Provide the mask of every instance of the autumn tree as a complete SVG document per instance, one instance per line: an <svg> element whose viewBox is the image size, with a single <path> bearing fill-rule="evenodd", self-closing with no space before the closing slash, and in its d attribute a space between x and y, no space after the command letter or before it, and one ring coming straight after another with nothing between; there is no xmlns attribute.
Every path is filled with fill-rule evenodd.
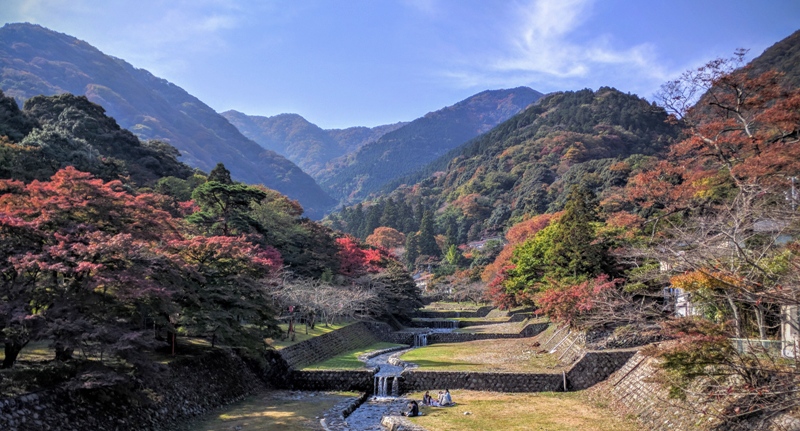
<svg viewBox="0 0 800 431"><path fill-rule="evenodd" d="M673 393L684 396L692 391L687 383L703 377L703 395L726 401L731 408L718 413L729 430L744 416L771 415L796 406L798 378L797 370L784 367L763 349L743 352L731 348L729 337L770 337L770 314L774 315L780 305L798 304L796 246L797 209L793 181L800 171L800 89L781 87L781 75L775 72L757 73L748 66L742 67L744 51L738 51L733 59L717 59L662 86L661 101L686 128L686 138L671 147L667 158L632 179L627 192L641 206L650 208L649 228L653 241L643 254L656 261L670 274L672 285L692 293L692 302L710 321L678 320L668 332L677 342L654 349L674 378Z"/></svg>
<svg viewBox="0 0 800 431"><path fill-rule="evenodd" d="M69 167L56 173L49 182L35 181L27 185L14 181L0 180L0 240L3 245L0 271L3 275L2 292L2 324L8 358L14 358L26 341L19 334L27 334L28 339L52 339L58 358L69 358L74 350L103 355L110 353L125 356L133 355L154 341L142 323L148 319L158 319L175 311L169 301L172 289L155 281L169 271L164 257L157 252L157 242L178 239L177 222L162 208L158 196L146 194L131 195L119 181L105 182ZM34 333L29 322L40 322Z"/></svg>
<svg viewBox="0 0 800 431"><path fill-rule="evenodd" d="M406 237L400 232L390 227L380 226L371 235L366 238L366 243L373 246L383 248L389 250L403 246L406 241Z"/></svg>

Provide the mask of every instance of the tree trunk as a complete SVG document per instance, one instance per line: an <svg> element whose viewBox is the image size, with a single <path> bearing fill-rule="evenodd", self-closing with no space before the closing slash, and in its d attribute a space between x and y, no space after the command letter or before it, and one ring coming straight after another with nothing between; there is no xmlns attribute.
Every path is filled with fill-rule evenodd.
<svg viewBox="0 0 800 431"><path fill-rule="evenodd" d="M4 351L5 356L2 365L1 369L7 369L12 367L16 361L18 356L24 345L18 343L12 342L5 342Z"/></svg>
<svg viewBox="0 0 800 431"><path fill-rule="evenodd" d="M741 338L741 320L739 315L738 308L730 295L726 293L726 298L728 301L732 311L734 319L735 329L735 334L737 338Z"/></svg>
<svg viewBox="0 0 800 431"><path fill-rule="evenodd" d="M764 308L760 305L755 305L755 311L757 323L758 326L760 339L762 340L766 339L766 329Z"/></svg>
<svg viewBox="0 0 800 431"><path fill-rule="evenodd" d="M64 362L65 361L70 361L73 357L74 349L66 347L59 345L55 345L55 360Z"/></svg>

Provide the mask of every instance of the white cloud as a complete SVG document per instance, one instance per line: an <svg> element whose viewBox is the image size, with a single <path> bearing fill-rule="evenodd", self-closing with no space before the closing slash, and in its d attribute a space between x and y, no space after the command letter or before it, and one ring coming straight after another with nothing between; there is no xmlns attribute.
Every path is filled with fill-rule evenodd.
<svg viewBox="0 0 800 431"><path fill-rule="evenodd" d="M509 23L499 42L498 48L491 52L480 53L484 58L468 62L480 66L444 71L443 76L460 86L467 87L497 85L504 86L531 85L559 89L603 85L627 86L623 90L650 93L672 75L660 67L655 47L645 43L620 47L609 34L592 34L586 30L591 23L593 0L529 0L517 4L511 16L515 16L517 21Z"/></svg>

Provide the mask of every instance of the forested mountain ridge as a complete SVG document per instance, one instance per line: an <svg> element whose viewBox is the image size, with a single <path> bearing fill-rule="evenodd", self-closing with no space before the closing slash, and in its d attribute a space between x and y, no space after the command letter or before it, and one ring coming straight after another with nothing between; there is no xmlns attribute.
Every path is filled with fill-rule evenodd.
<svg viewBox="0 0 800 431"><path fill-rule="evenodd" d="M143 139L160 139L179 149L183 162L209 172L218 162L224 163L231 171L234 178L253 184L263 184L300 201L311 217L320 217L334 202L311 178L290 161L274 152L265 149L245 137L223 117L176 85L156 77L144 70L135 68L123 60L106 55L84 41L31 24L7 24L0 29L0 89L21 102L39 94L50 95L64 93L82 95L104 107L109 116L114 117L121 126L130 130Z"/></svg>
<svg viewBox="0 0 800 431"><path fill-rule="evenodd" d="M266 149L274 151L286 157L315 178L328 162L357 150L365 144L376 140L382 136L407 124L403 122L371 128L364 127L324 130L297 114L281 114L269 117L248 115L234 110L229 110L221 114L238 128L240 132Z"/></svg>
<svg viewBox="0 0 800 431"><path fill-rule="evenodd" d="M0 178L10 178L27 181L48 179L59 169L70 165L106 180L121 179L138 186L151 186L162 177L188 178L195 170L177 160L179 153L175 148L161 141L154 140L142 142L128 130L120 128L114 119L105 115L103 108L89 101L86 97L63 94L56 96L37 96L27 100L24 111L18 108L14 99L0 92Z"/></svg>
<svg viewBox="0 0 800 431"><path fill-rule="evenodd" d="M787 87L794 88L800 87L800 29L791 35L768 48L762 54L751 61L750 65L755 73L762 73L768 70L775 70L784 74L782 84Z"/></svg>
<svg viewBox="0 0 800 431"><path fill-rule="evenodd" d="M331 195L345 202L359 200L378 190L387 182L415 171L448 151L485 132L509 118L540 98L543 94L526 87L512 89L484 91L451 106L427 114L363 147L345 160L330 166L328 171L320 174L317 179Z"/></svg>
<svg viewBox="0 0 800 431"><path fill-rule="evenodd" d="M647 158L660 152L680 135L680 127L666 122L667 112L634 95L625 94L613 88L604 87L597 91L585 90L552 94L541 99L535 104L483 135L443 156L416 175L408 177L390 196L395 207L400 202L413 202L437 210L436 233L447 236L451 244L463 244L486 236L500 234L514 222L533 215L562 210L571 185L582 183L599 195L601 201L611 211L619 204L615 198L630 176ZM369 214L373 211L382 214L387 201L378 199L364 209L363 217L354 214L355 210L344 212L345 218L355 218L356 222L334 215L330 217L336 227L362 236L372 234L362 223L358 231L350 230L360 217L365 221L380 219ZM398 226L389 226L406 233L399 220Z"/></svg>

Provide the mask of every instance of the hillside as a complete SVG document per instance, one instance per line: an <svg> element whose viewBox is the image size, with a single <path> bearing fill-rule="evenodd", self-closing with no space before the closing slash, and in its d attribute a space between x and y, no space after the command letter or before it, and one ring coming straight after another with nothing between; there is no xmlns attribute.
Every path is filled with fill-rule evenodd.
<svg viewBox="0 0 800 431"><path fill-rule="evenodd" d="M121 129L114 119L105 115L103 108L89 101L85 97L66 94L55 96L37 96L27 100L24 111L18 108L14 99L7 97L0 90L0 136L9 138L0 152L0 178L10 178L28 181L35 179L44 180L49 178L59 169L70 165L107 180L121 179L139 186L152 186L159 178L169 176L186 179L194 172L189 166L177 161L178 152L174 147L157 140L142 142L128 130Z"/></svg>
<svg viewBox="0 0 800 431"><path fill-rule="evenodd" d="M395 202L418 202L429 208L438 208L437 233L453 235L457 244L502 232L509 224L528 215L562 210L570 184L584 183L595 191L609 211L617 210L615 196L646 157L657 154L678 137L680 129L665 122L667 116L665 111L634 95L625 94L613 88L604 87L597 91L585 90L552 94L485 134L439 158L417 174L397 181L402 184L391 194ZM381 213L383 204L380 199L366 210ZM339 225L347 229L350 220L341 220Z"/></svg>
<svg viewBox="0 0 800 431"><path fill-rule="evenodd" d="M750 66L758 73L772 69L785 74L782 84L790 88L795 88L800 87L800 29L786 38L776 43L767 49L759 56L750 62Z"/></svg>
<svg viewBox="0 0 800 431"><path fill-rule="evenodd" d="M335 203L311 178L290 161L274 152L267 150L245 137L223 117L176 85L156 77L144 70L135 68L123 60L106 55L84 41L31 24L8 24L0 28L0 89L20 102L40 94L49 95L65 93L84 95L91 101L103 106L109 116L114 117L122 127L130 130L144 140L157 139L167 142L180 151L182 162L209 172L220 161L229 168L235 179L254 184L261 183L300 201L311 218L320 216Z"/></svg>
<svg viewBox="0 0 800 431"><path fill-rule="evenodd" d="M233 110L229 110L221 114L243 134L266 149L274 151L286 157L314 177L332 160L357 150L365 144L376 140L385 134L403 126L405 122L371 128L363 127L355 127L344 129L324 130L297 114L282 114L270 117L252 116Z"/></svg>
<svg viewBox="0 0 800 431"><path fill-rule="evenodd" d="M526 87L521 87L513 89L485 91L446 108L427 114L363 147L354 154L329 165L327 171L318 175L318 181L334 197L346 202L359 200L378 190L388 182L419 169L448 151L485 132L514 115L541 97L541 93Z"/></svg>

